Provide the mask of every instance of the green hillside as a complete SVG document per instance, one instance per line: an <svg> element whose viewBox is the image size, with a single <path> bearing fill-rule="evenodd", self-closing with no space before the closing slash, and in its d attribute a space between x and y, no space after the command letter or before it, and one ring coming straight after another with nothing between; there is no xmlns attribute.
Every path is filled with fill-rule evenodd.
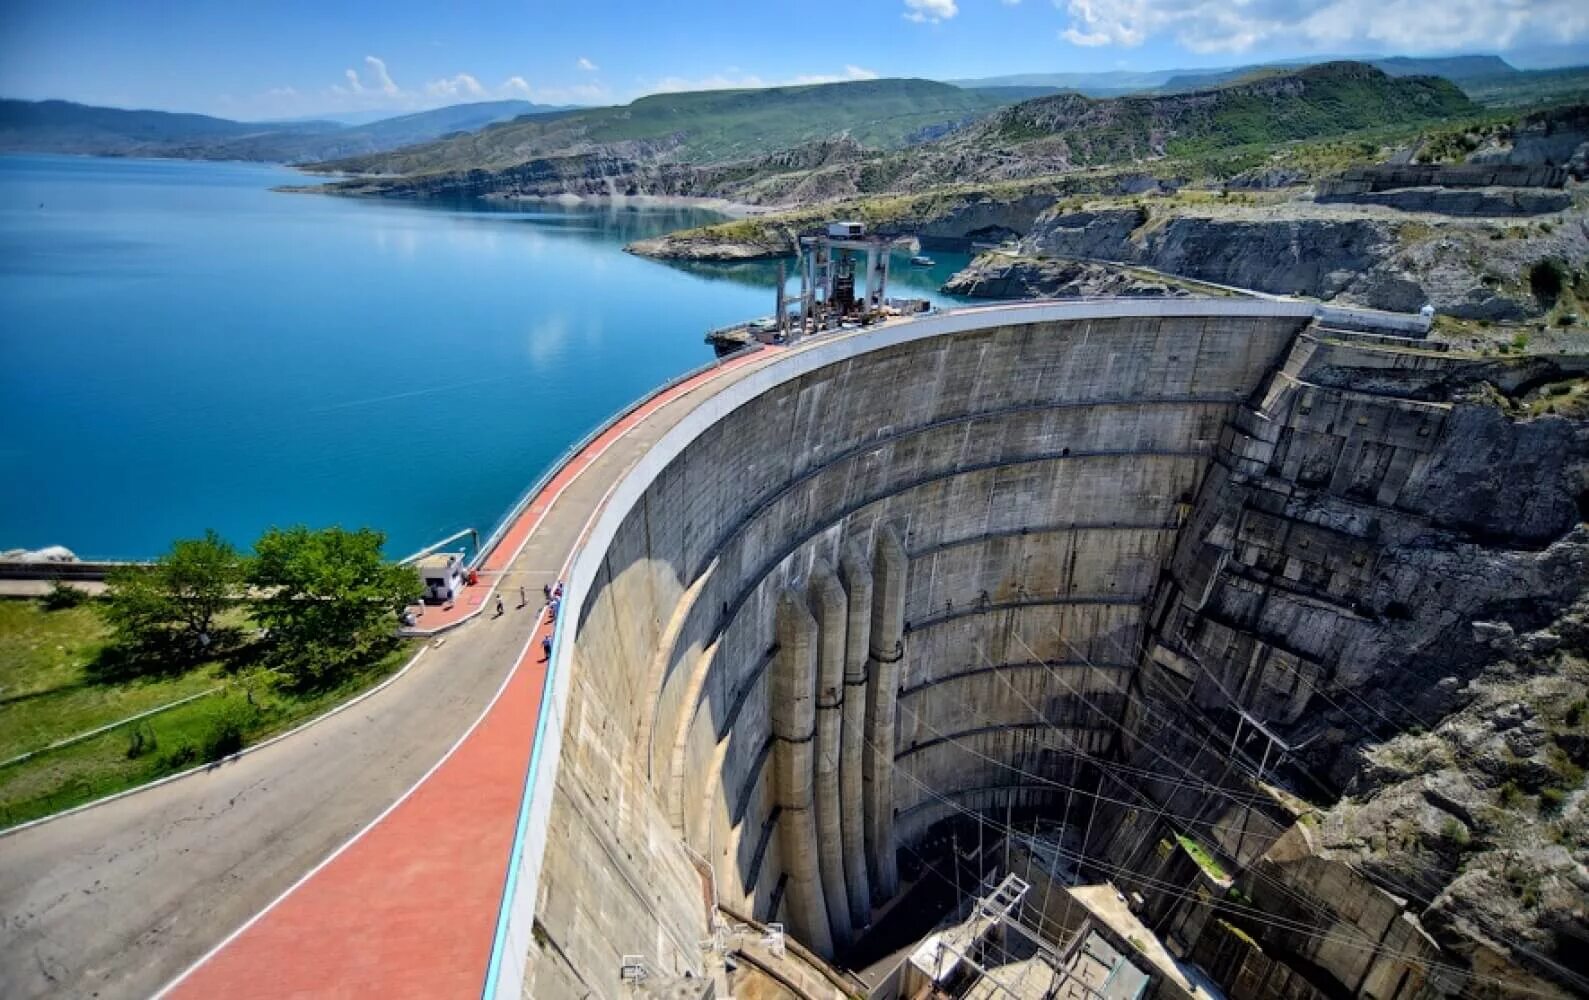
<svg viewBox="0 0 1589 1000"><path fill-rule="evenodd" d="M1015 143L1063 142L1073 165L1109 163L1167 155L1195 155L1219 149L1323 137L1394 124L1433 120L1474 113L1476 107L1453 83L1434 77L1394 77L1362 63L1327 63L1290 73L1273 73L1211 89L1181 94L1095 99L1069 93L1031 100L999 112L981 126L958 137L959 143Z"/></svg>
<svg viewBox="0 0 1589 1000"><path fill-rule="evenodd" d="M541 119L517 121L382 156L353 158L330 165L334 168L358 172L415 174L464 169L503 169L535 158L590 151L591 147L624 144L623 156L649 155L677 162L704 163L745 159L845 132L868 148L899 148L925 133L970 121L1025 94L1021 92L968 90L928 80L890 79L776 88L660 94L643 97L626 106L578 110Z"/></svg>

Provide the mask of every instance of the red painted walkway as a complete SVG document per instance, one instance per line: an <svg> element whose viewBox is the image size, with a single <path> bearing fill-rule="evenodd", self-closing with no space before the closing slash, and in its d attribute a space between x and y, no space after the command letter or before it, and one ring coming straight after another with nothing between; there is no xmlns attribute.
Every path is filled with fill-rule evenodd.
<svg viewBox="0 0 1589 1000"><path fill-rule="evenodd" d="M434 770L390 809L173 984L163 995L200 998L364 997L478 997L484 985L545 679L541 640L550 627L543 610L521 656L483 716ZM667 403L758 356L753 354L704 372L653 397L617 422L567 463L525 509L482 565L482 583L474 589L485 595L516 558L559 494L614 442ZM455 622L486 608L487 601L454 603ZM421 627L435 627L441 608L430 608ZM567 551L571 555L578 540L570 538Z"/></svg>

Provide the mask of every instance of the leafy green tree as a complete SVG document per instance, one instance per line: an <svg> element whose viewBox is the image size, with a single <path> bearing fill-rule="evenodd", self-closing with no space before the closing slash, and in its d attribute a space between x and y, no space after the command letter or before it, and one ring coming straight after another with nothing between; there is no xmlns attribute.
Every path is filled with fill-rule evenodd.
<svg viewBox="0 0 1589 1000"><path fill-rule="evenodd" d="M419 581L414 569L386 562L381 553L385 534L368 529L350 531L335 527L316 531L301 526L267 531L256 543L249 581L257 591L253 602L255 619L267 629L278 664L302 684L333 681L347 668L367 658L393 637L396 613L419 593Z"/></svg>
<svg viewBox="0 0 1589 1000"><path fill-rule="evenodd" d="M197 655L209 649L214 642L218 616L241 592L245 577L243 560L235 549L214 531L207 531L203 538L178 540L151 567L131 566L118 568L108 576L104 613L120 645L148 649L173 647Z"/></svg>

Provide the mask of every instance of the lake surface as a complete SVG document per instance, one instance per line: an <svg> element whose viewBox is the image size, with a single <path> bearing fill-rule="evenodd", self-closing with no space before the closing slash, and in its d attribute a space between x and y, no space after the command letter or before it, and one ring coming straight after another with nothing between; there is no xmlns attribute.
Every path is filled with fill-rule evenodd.
<svg viewBox="0 0 1589 1000"><path fill-rule="evenodd" d="M0 550L62 544L84 557L145 558L210 527L245 547L270 524L371 526L387 532L389 553L402 555L464 527L488 531L512 501L569 445L613 411L670 377L710 360L705 330L773 311L776 264L680 268L623 254L625 242L717 218L697 211L413 204L282 193L270 188L306 181L292 170L254 165L12 155L0 158ZM891 293L929 295L967 258L936 252L930 272L896 258Z"/></svg>

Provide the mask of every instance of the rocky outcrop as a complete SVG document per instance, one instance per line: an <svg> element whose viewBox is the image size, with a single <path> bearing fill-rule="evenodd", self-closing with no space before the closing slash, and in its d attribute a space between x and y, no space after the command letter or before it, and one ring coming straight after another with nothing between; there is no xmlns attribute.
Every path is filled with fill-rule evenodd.
<svg viewBox="0 0 1589 1000"><path fill-rule="evenodd" d="M1550 306L1530 287L1530 270L1541 260L1563 261L1571 271L1589 260L1589 219L1576 208L1538 227L1497 228L1496 224L1439 217L1433 222L1403 223L1391 213L1368 213L1359 208L1291 203L1262 209L1233 209L1216 214L1204 208L1128 207L1053 212L1038 219L1021 248L1028 254L1139 264L1169 274L1276 294L1299 295L1409 313L1431 303L1439 312L1462 318L1502 321L1537 316ZM1446 192L1483 196L1483 192Z"/></svg>
<svg viewBox="0 0 1589 1000"><path fill-rule="evenodd" d="M1038 254L1135 263L1195 279L1280 294L1300 294L1329 299L1342 294L1386 255L1396 240L1393 226L1373 220L1281 219L1265 222L1186 215L1171 216L1149 225L1151 217L1145 208L1127 208L1059 214L1040 219L1025 246Z"/></svg>
<svg viewBox="0 0 1589 1000"><path fill-rule="evenodd" d="M1537 215L1563 211L1571 207L1573 199L1569 191L1499 187L1455 190L1442 187L1412 187L1383 191L1337 193L1326 191L1321 187L1317 200L1321 203L1350 203L1382 206L1409 212L1435 213L1453 216L1494 217Z"/></svg>
<svg viewBox="0 0 1589 1000"><path fill-rule="evenodd" d="M1559 166L1581 181L1589 177L1589 105L1580 104L1535 112L1526 116L1512 129L1509 144L1474 154L1470 160L1475 163L1500 163L1533 166Z"/></svg>
<svg viewBox="0 0 1589 1000"><path fill-rule="evenodd" d="M1437 187L1463 189L1498 187L1539 188L1561 188L1568 176L1562 167L1546 163L1473 163L1456 165L1436 164L1382 164L1349 168L1337 176L1321 181L1318 186L1320 196L1343 196L1373 192L1383 192L1416 187Z"/></svg>
<svg viewBox="0 0 1589 1000"><path fill-rule="evenodd" d="M707 231L694 231L635 241L624 247L628 252L658 260L707 263L730 263L779 259L792 256L798 251L793 236L774 229L759 230L755 235L717 235Z"/></svg>
<svg viewBox="0 0 1589 1000"><path fill-rule="evenodd" d="M1189 291L1170 282L1145 279L1117 267L1075 260L1022 258L994 252L977 256L967 268L954 275L942 288L945 293L976 298L999 299L1044 298L1071 298L1097 296L1147 297L1186 296Z"/></svg>

